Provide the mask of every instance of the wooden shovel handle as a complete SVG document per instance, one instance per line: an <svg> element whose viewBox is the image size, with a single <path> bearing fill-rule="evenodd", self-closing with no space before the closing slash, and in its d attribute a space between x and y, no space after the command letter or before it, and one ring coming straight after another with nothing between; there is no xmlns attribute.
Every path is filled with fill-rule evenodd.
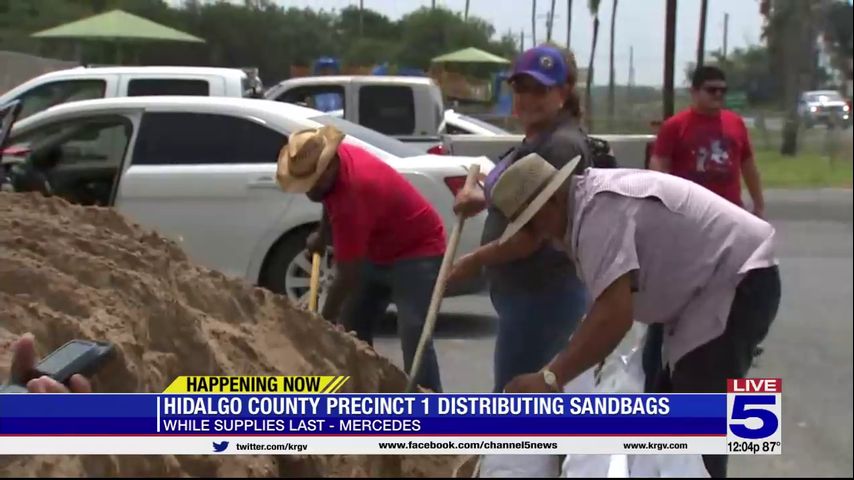
<svg viewBox="0 0 854 480"><path fill-rule="evenodd" d="M448 277L457 249L465 218L458 214L456 223L451 233L434 288L431 300L417 349L413 359L408 381L406 392L413 392L415 387L415 380L420 369L426 344L432 337L437 316L443 299ZM465 187L472 188L479 178L480 164L472 164L468 171Z"/></svg>

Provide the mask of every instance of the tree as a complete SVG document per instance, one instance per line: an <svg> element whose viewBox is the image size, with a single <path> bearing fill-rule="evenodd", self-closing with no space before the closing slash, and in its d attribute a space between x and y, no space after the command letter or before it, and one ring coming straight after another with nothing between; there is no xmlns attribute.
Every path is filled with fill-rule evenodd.
<svg viewBox="0 0 854 480"><path fill-rule="evenodd" d="M399 39L401 34L400 25L392 21L386 16L380 13L370 9L364 9L360 11L359 7L355 6L348 6L340 11L335 26L336 35L339 35L342 41L351 41L360 37L363 33L367 38L383 40L392 40Z"/></svg>
<svg viewBox="0 0 854 480"><path fill-rule="evenodd" d="M797 107L800 93L817 84L817 42L816 11L820 4L798 0L763 0L760 7L766 19L763 35L774 63L784 75L784 105L787 111L786 120L783 131L783 141L781 145L781 154L791 156L797 154L799 121Z"/></svg>
<svg viewBox="0 0 854 480"><path fill-rule="evenodd" d="M710 52L705 64L716 65L726 73L728 87L730 91L739 92L745 92L749 105L764 105L778 107L782 105L783 95L783 84L781 77L773 62L768 48L763 45L753 45L745 48L737 48L733 50L724 58L721 50ZM687 65L684 72L685 76L685 84L690 84L690 79L697 64L692 62Z"/></svg>
<svg viewBox="0 0 854 480"><path fill-rule="evenodd" d="M609 74L608 99L608 113L609 129L613 128L613 123L615 112L615 69L614 62L615 40L615 23L618 0L613 0L610 31Z"/></svg>
<svg viewBox="0 0 854 480"><path fill-rule="evenodd" d="M515 46L507 37L497 42L490 39L495 33L493 26L480 18L471 16L464 22L460 14L441 7L435 9L423 8L404 16L400 21L401 36L398 41L400 47L397 59L399 65L407 67L427 68L432 58L451 51L467 47L475 47L509 59L515 52Z"/></svg>
<svg viewBox="0 0 854 480"><path fill-rule="evenodd" d="M826 46L829 47L832 66L843 73L846 79L850 80L854 79L851 60L854 55L854 44L852 40L852 32L854 12L854 7L851 3L838 0L826 0L820 15L819 26Z"/></svg>
<svg viewBox="0 0 854 480"><path fill-rule="evenodd" d="M118 8L205 39L205 44L174 44L142 43L133 47L135 55L127 56L145 64L176 65L210 65L234 67L258 67L264 80L275 81L290 76L292 65L307 66L320 56L340 57L349 65L368 66L380 62L396 63L400 66L426 68L434 56L471 45L509 59L515 55L517 47L513 37L506 35L499 40L492 40L495 32L491 24L474 16L464 20L461 15L440 7L420 9L395 22L378 12L353 6L337 11L328 11L282 7L279 0L246 0L234 1L184 0L0 0L0 49L68 59L74 58L73 42L36 40L30 37L31 33L92 15L97 11ZM114 53L110 45L102 42L87 42L82 52L85 63L107 63L113 61Z"/></svg>
<svg viewBox="0 0 854 480"><path fill-rule="evenodd" d="M598 11L602 0L588 0L588 8L594 19L593 24L593 37L591 46L591 50L588 67L586 88L585 95L585 116L587 123L588 130L592 130L593 110L591 91L594 77L594 64L595 52L598 39L599 22L598 15Z"/></svg>

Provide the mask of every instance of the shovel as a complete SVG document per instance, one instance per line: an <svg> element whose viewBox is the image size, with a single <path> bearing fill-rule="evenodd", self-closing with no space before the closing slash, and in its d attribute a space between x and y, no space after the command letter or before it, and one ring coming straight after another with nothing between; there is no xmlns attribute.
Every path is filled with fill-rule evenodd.
<svg viewBox="0 0 854 480"><path fill-rule="evenodd" d="M312 256L312 264L310 281L309 302L309 311L317 313L318 309L319 285L320 281L321 253L314 253Z"/></svg>
<svg viewBox="0 0 854 480"><path fill-rule="evenodd" d="M436 320L443 298L451 265L455 256L463 226L465 220L462 215L458 215L456 223L451 233L441 265L419 342L412 364L406 389L407 394L413 392L415 387L415 380L420 369L426 345L432 338ZM472 164L469 169L464 188L471 188L478 180L480 169L480 164Z"/></svg>

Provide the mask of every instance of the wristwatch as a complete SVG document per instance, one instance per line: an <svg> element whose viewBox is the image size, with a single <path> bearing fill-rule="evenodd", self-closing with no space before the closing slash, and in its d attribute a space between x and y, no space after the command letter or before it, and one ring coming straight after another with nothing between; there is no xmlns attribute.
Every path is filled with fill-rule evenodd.
<svg viewBox="0 0 854 480"><path fill-rule="evenodd" d="M550 387L554 392L558 393L562 392L562 388L559 386L556 375L550 370L546 366L542 371L543 378L546 385Z"/></svg>

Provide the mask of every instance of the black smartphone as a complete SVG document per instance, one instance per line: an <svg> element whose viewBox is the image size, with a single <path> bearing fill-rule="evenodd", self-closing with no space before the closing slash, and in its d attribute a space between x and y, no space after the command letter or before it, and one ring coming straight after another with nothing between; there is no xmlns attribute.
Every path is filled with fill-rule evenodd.
<svg viewBox="0 0 854 480"><path fill-rule="evenodd" d="M43 376L48 376L61 383L66 384L74 374L81 374L87 376L94 374L111 358L115 350L114 346L107 342L96 342L84 340L72 340L48 355L39 362L35 367L32 378ZM27 390L24 385L13 383L0 386L0 393L23 393Z"/></svg>

